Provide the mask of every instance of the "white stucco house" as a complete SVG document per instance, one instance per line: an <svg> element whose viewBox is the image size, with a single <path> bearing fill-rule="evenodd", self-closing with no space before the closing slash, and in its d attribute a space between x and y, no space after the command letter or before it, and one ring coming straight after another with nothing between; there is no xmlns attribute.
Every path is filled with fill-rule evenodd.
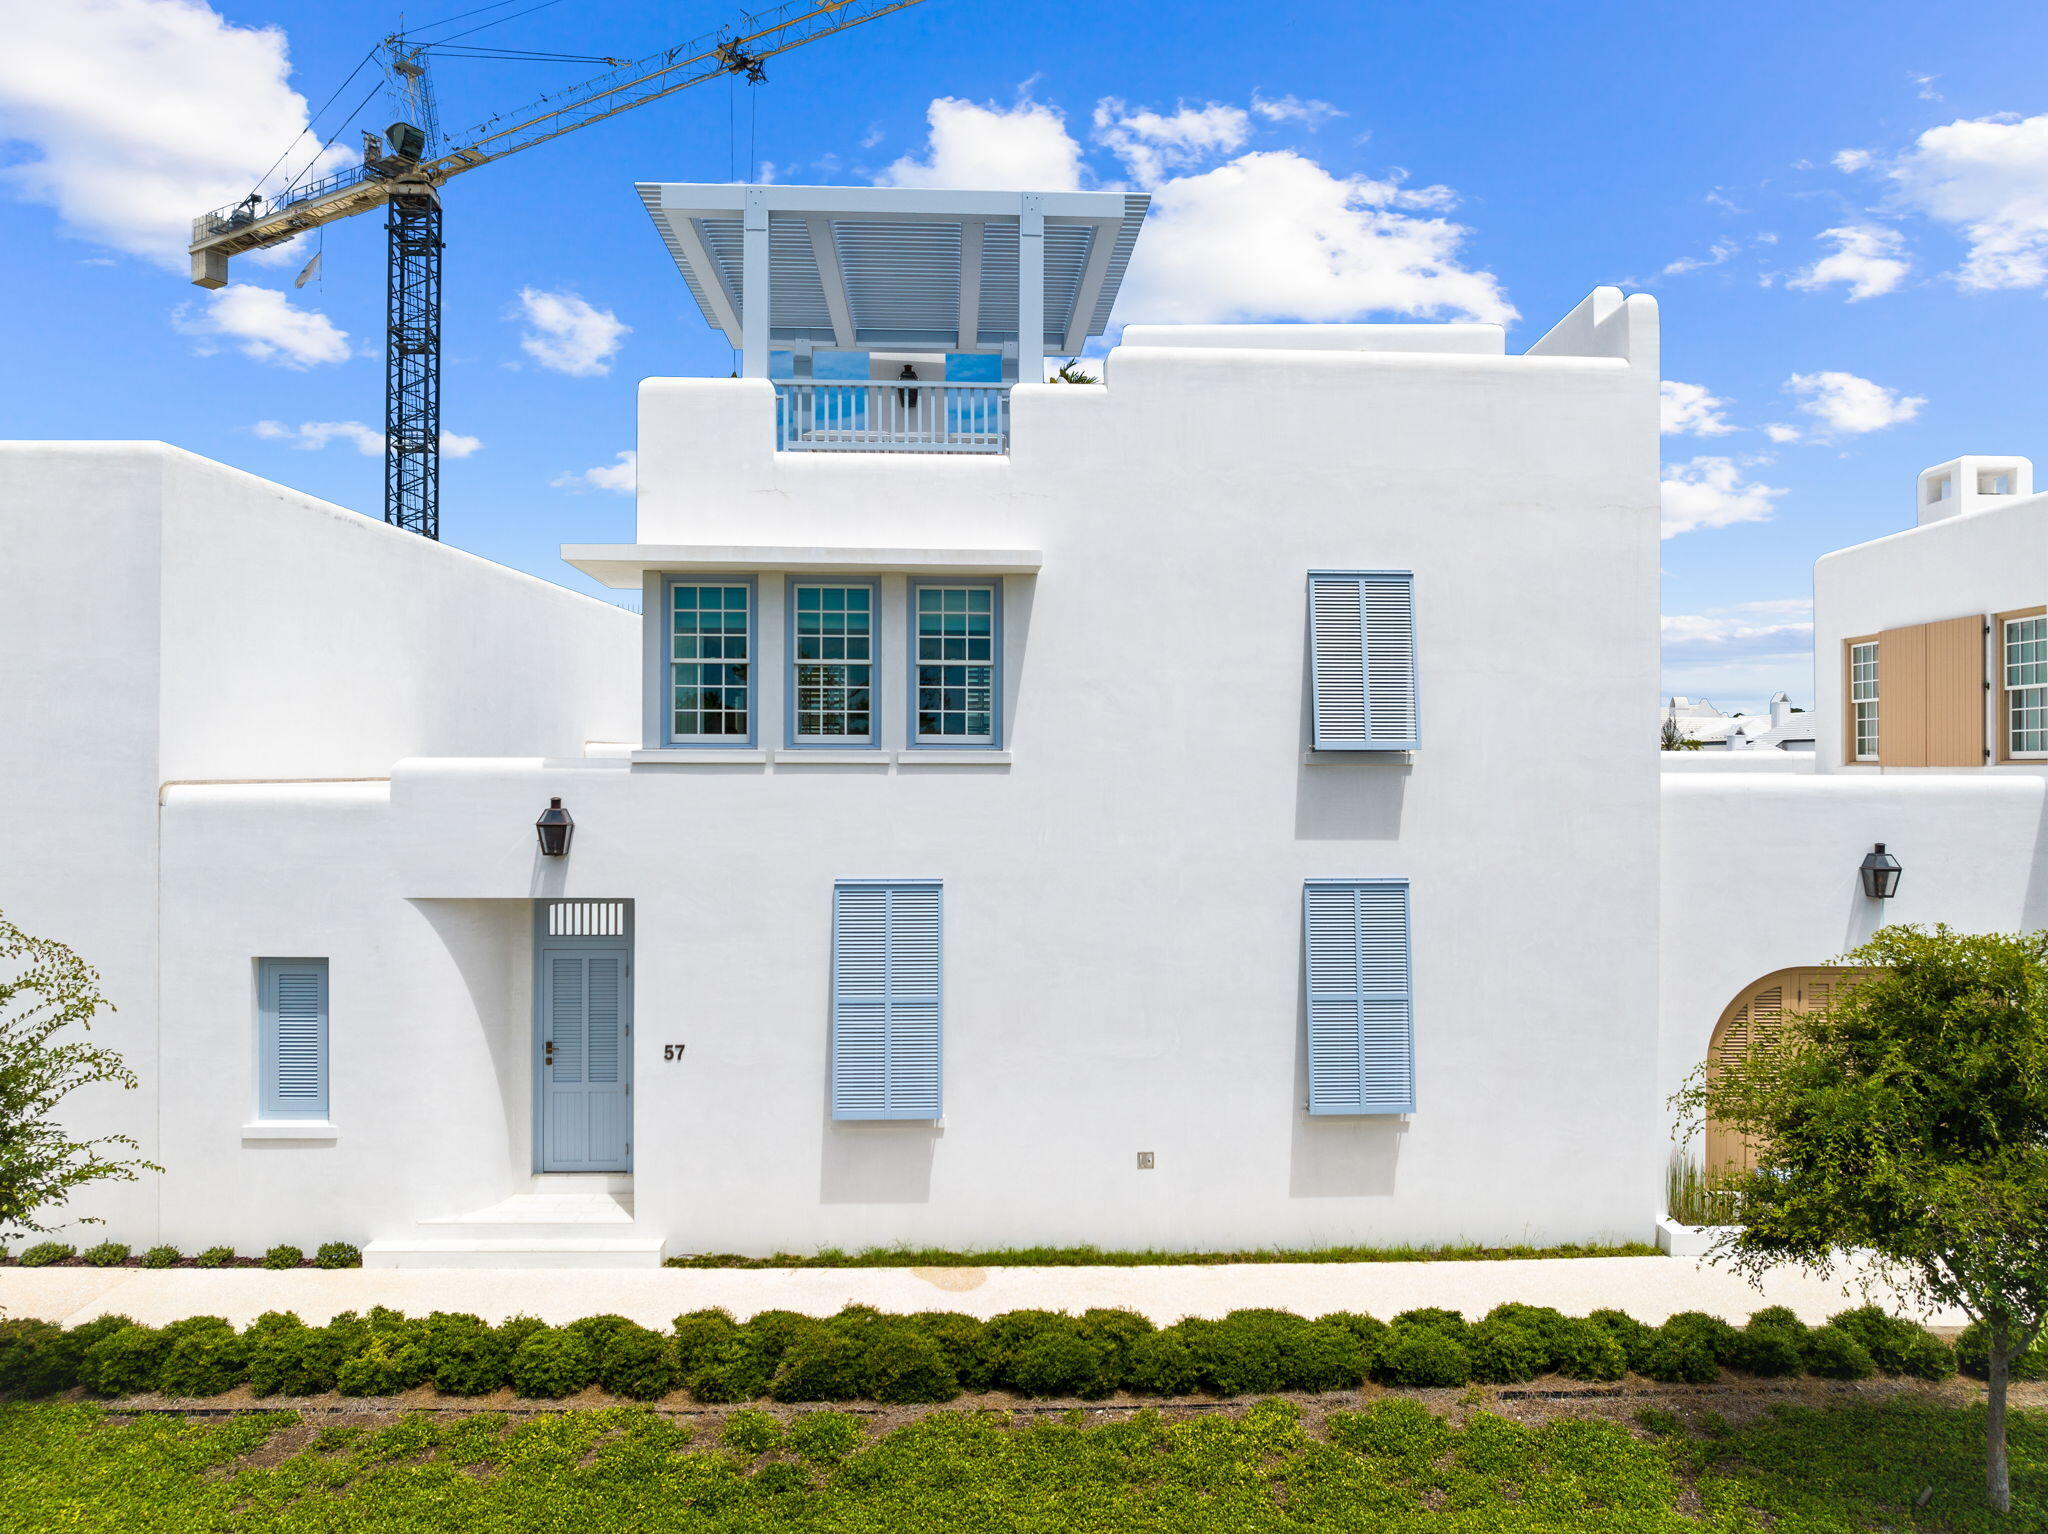
<svg viewBox="0 0 2048 1534"><path fill-rule="evenodd" d="M643 603L633 615L156 443L0 444L0 718L15 837L0 872L0 912L85 954L120 1010L100 1026L144 1083L77 1103L81 1126L132 1133L164 1173L91 1195L108 1234L136 1245L356 1241L380 1264L644 1264L684 1252L1075 1243L1169 1248L1646 1239L1659 1208L1672 1090L1775 974L1819 969L1884 918L2034 926L2046 725L2033 683L2048 514L2019 460L1961 460L1915 530L1822 561L1820 750L1655 754L1638 711L1657 683L1657 310L1603 287L1518 355L1486 324L1126 326L1094 386L1029 382L1104 329L1146 208L1126 194L648 185L640 191L697 307L742 350L742 376L642 382L636 542L564 548L567 562ZM1980 613L1999 691L1979 709L1990 758L1965 763L1948 678ZM1493 699L1588 720L1571 734L1503 737ZM1859 893L1857 861L1884 840L1907 868L1888 904ZM1783 863L1766 887L1727 848L1763 840Z"/></svg>

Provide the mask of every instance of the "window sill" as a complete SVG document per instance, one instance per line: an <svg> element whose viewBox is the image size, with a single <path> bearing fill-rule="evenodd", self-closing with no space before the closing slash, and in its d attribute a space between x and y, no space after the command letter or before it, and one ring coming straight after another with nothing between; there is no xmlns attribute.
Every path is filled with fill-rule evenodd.
<svg viewBox="0 0 2048 1534"><path fill-rule="evenodd" d="M887 765L891 759L891 753L878 747L851 748L809 747L805 748L781 748L772 752L772 759L778 764L859 765Z"/></svg>
<svg viewBox="0 0 2048 1534"><path fill-rule="evenodd" d="M770 755L765 749L731 749L725 748L680 746L660 749L643 749L632 752L629 759L632 764L680 765L685 766L766 763Z"/></svg>
<svg viewBox="0 0 2048 1534"><path fill-rule="evenodd" d="M338 1126L331 1122L322 1120L288 1120L284 1121L258 1121L243 1124L241 1134L244 1143L285 1140L324 1141L332 1142L338 1139Z"/></svg>
<svg viewBox="0 0 2048 1534"><path fill-rule="evenodd" d="M1302 754L1303 764L1312 765L1352 762L1371 764L1409 764L1414 760L1415 752L1409 749L1360 749L1326 750L1309 749Z"/></svg>
<svg viewBox="0 0 2048 1534"><path fill-rule="evenodd" d="M1009 765L1013 758L1008 750L985 748L911 748L895 753L898 766L940 765Z"/></svg>

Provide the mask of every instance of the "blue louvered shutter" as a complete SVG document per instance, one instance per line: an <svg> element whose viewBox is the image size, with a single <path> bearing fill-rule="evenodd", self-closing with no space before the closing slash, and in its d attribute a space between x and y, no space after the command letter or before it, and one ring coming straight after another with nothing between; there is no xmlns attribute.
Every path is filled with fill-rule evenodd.
<svg viewBox="0 0 2048 1534"><path fill-rule="evenodd" d="M1414 750L1419 744L1413 577L1408 571L1312 572L1309 578L1310 642L1313 709L1313 748L1320 750Z"/></svg>
<svg viewBox="0 0 2048 1534"><path fill-rule="evenodd" d="M266 959L259 962L259 1116L265 1119L325 1119L328 1115L328 967L325 959L301 960Z"/></svg>
<svg viewBox="0 0 2048 1534"><path fill-rule="evenodd" d="M1415 1082L1410 975L1409 897L1406 880L1312 881L1305 886L1305 943L1310 1113L1315 1114L1395 1114L1415 1111Z"/></svg>
<svg viewBox="0 0 2048 1534"><path fill-rule="evenodd" d="M941 1106L941 886L931 881L889 883L848 881L834 885L833 912L831 1083L832 1115L837 1120L937 1119Z"/></svg>

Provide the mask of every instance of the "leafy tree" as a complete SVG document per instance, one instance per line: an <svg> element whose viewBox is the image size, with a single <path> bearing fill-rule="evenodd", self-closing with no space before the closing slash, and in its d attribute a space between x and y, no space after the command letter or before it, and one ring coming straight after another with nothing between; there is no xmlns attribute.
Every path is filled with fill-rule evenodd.
<svg viewBox="0 0 2048 1534"><path fill-rule="evenodd" d="M1075 384L1094 384L1100 381L1099 377L1086 371L1077 360L1069 360L1062 364L1047 381L1056 383Z"/></svg>
<svg viewBox="0 0 2048 1534"><path fill-rule="evenodd" d="M1919 1304L1960 1308L1982 1322L1988 1335L1987 1496L1994 1509L2011 1510L2006 1437L2007 1384L2013 1367L2048 1323L2048 933L1982 936L1896 925L1882 929L1844 961L1867 972L1825 1012L1787 1016L1776 1041L1754 1047L1709 1077L1702 1070L1676 1100L1694 1127L1708 1114L1747 1137L1758 1151L1754 1169L1733 1176L1733 1228L1713 1254L1750 1275L1790 1262L1828 1273L1852 1249L1869 1253L1868 1278L1887 1282Z"/></svg>
<svg viewBox="0 0 2048 1534"><path fill-rule="evenodd" d="M0 1242L53 1228L39 1221L42 1213L62 1204L79 1187L102 1180L134 1180L140 1171L160 1171L154 1164L117 1154L140 1148L125 1134L76 1141L54 1117L59 1102L81 1087L108 1084L132 1090L139 1084L116 1052L76 1038L58 1039L67 1029L87 1030L99 1010L114 1010L98 991L99 977L72 949L58 942L30 937L0 915Z"/></svg>

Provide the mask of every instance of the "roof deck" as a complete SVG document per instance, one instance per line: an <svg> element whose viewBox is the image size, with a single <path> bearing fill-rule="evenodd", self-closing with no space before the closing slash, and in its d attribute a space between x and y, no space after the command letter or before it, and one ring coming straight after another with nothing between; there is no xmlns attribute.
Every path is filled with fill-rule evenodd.
<svg viewBox="0 0 2048 1534"><path fill-rule="evenodd" d="M707 323L741 352L743 376L776 381L778 450L1002 453L1008 448L1010 384L1040 379L1046 355L1072 356L1105 330L1150 198L1118 192L1023 192L651 183L637 187Z"/></svg>

